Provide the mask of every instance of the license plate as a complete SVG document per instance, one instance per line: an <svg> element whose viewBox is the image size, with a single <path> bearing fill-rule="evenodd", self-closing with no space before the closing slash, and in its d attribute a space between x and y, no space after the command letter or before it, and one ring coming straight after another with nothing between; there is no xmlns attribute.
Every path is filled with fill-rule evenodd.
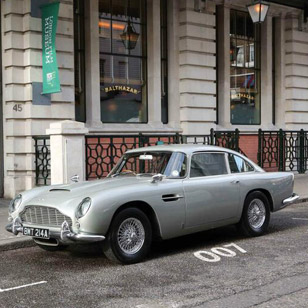
<svg viewBox="0 0 308 308"><path fill-rule="evenodd" d="M23 235L30 236L34 237L39 238L49 239L49 230L47 229L36 228L28 227L23 227Z"/></svg>

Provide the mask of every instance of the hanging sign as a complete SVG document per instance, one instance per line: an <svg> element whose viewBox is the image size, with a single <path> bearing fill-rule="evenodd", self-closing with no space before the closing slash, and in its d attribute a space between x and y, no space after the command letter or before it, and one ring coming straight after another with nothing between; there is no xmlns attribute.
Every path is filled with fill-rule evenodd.
<svg viewBox="0 0 308 308"><path fill-rule="evenodd" d="M42 47L43 81L43 90L42 94L56 93L61 91L59 77L56 55L55 41L56 35L57 24L59 8L59 2L52 3L41 6L42 16Z"/></svg>

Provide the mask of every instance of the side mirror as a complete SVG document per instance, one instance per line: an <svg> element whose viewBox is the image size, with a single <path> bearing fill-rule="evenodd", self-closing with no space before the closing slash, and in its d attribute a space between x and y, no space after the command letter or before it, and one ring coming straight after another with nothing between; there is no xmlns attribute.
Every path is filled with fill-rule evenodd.
<svg viewBox="0 0 308 308"><path fill-rule="evenodd" d="M79 180L79 175L75 175L70 178L70 179L72 182L76 182L76 184Z"/></svg>
<svg viewBox="0 0 308 308"><path fill-rule="evenodd" d="M159 173L160 174L156 174L152 176L152 183L156 183L157 182L162 181L165 176Z"/></svg>

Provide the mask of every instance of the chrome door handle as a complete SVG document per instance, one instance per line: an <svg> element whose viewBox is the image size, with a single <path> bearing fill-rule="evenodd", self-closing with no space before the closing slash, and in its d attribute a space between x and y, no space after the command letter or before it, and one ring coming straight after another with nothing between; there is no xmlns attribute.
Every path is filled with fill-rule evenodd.
<svg viewBox="0 0 308 308"><path fill-rule="evenodd" d="M185 197L179 194L166 194L168 195L163 195L162 198L162 200L166 202L175 201L179 199L184 198Z"/></svg>
<svg viewBox="0 0 308 308"><path fill-rule="evenodd" d="M237 184L241 181L237 180L235 180L230 182L233 184Z"/></svg>

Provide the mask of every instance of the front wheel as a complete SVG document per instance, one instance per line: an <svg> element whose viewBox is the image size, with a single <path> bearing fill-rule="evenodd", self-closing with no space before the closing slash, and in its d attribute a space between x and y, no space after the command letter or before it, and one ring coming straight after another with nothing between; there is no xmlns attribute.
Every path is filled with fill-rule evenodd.
<svg viewBox="0 0 308 308"><path fill-rule="evenodd" d="M250 236L258 236L263 235L267 231L270 219L270 209L269 202L267 198L261 191L256 191L251 193L246 197L243 210L241 219L239 223L239 228L245 235Z"/></svg>
<svg viewBox="0 0 308 308"><path fill-rule="evenodd" d="M152 240L152 231L151 224L147 216L142 211L137 208L127 208L116 215L112 222L106 239L103 243L103 250L108 259L117 262L128 264L136 263L145 258L149 251Z"/></svg>

